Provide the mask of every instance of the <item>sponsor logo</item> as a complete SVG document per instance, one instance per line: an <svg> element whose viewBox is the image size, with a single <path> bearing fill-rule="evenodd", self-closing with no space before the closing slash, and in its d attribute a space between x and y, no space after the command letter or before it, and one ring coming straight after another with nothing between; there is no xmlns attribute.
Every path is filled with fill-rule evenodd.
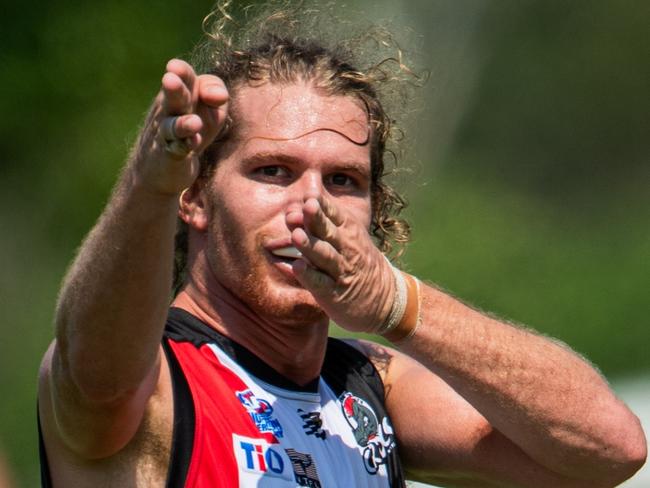
<svg viewBox="0 0 650 488"><path fill-rule="evenodd" d="M301 453L290 448L285 450L291 461L293 468L295 479L298 486L312 488L321 488L321 484L317 472L316 466L310 454Z"/></svg>
<svg viewBox="0 0 650 488"><path fill-rule="evenodd" d="M322 420L318 411L312 412L306 412L301 409L296 410L304 423L302 427L307 435L312 435L325 441L327 434L322 428Z"/></svg>
<svg viewBox="0 0 650 488"><path fill-rule="evenodd" d="M257 475L282 478L292 480L291 471L289 468L291 461L287 458L287 454L281 450L278 446L273 446L263 439L250 438L233 434L233 447L237 463L241 471L246 471Z"/></svg>
<svg viewBox="0 0 650 488"><path fill-rule="evenodd" d="M356 442L362 449L365 470L370 474L377 473L382 464L388 463L388 456L395 446L394 433L388 420L385 416L380 424L372 407L365 401L349 392L344 392L339 398L344 415L353 432Z"/></svg>
<svg viewBox="0 0 650 488"><path fill-rule="evenodd" d="M257 428L261 433L268 432L279 438L283 438L283 430L279 421L272 416L273 412L273 408L269 402L261 398L257 398L249 388L248 390L236 392L237 397L242 404L246 409Z"/></svg>

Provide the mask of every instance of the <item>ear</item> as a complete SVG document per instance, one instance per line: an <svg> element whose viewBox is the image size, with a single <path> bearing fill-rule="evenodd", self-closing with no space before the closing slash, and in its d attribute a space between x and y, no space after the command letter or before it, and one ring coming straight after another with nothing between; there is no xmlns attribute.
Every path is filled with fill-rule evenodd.
<svg viewBox="0 0 650 488"><path fill-rule="evenodd" d="M201 232L207 230L209 219L207 201L204 187L196 181L190 187L183 190L179 197L179 204L178 217L182 220L189 226Z"/></svg>

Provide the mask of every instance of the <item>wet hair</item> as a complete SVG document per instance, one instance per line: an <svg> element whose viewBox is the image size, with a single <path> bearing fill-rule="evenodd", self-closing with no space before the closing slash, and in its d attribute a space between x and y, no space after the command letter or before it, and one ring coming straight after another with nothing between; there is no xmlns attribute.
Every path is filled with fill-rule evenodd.
<svg viewBox="0 0 650 488"><path fill-rule="evenodd" d="M406 200L383 179L388 173L384 158L391 157L396 168L402 132L388 115L386 105L392 103L394 111L403 106L410 87L416 86L421 79L403 63L403 53L387 29L377 26L364 27L360 35L358 26L333 16L333 5L314 8L307 1L269 1L263 4L236 9L231 0L221 0L204 21L205 38L194 50L191 61L197 72L213 74L220 77L228 88L232 98L236 97L238 87L257 86L267 83L283 85L304 82L327 96L346 96L358 98L368 115L371 161L371 226L369 230L380 250L386 255L399 257L410 236L410 225L398 215L406 206ZM220 151L236 127L236 112L231 110L223 129L214 142L201 154L199 179L209 179L222 156ZM176 239L174 278L174 291L178 292L185 278L187 251L187 226L180 221ZM336 32L351 27L357 32L352 36Z"/></svg>

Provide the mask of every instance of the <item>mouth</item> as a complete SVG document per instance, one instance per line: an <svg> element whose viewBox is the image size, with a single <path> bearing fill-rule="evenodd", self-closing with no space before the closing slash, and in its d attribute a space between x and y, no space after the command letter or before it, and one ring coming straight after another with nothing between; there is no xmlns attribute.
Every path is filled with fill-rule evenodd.
<svg viewBox="0 0 650 488"><path fill-rule="evenodd" d="M271 250L271 254L273 255L281 261L289 264L293 263L297 259L302 258L302 253L296 248L292 246L282 247Z"/></svg>

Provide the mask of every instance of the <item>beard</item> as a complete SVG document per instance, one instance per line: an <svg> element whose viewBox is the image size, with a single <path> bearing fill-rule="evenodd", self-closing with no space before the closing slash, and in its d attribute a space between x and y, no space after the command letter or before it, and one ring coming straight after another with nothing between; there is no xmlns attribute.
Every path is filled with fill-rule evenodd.
<svg viewBox="0 0 650 488"><path fill-rule="evenodd" d="M326 314L308 291L302 288L297 288L297 284L290 288L286 286L276 287L264 270L258 268L251 271L241 282L241 293L236 293L237 297L258 315L286 325L304 325L322 321L326 318Z"/></svg>
<svg viewBox="0 0 650 488"><path fill-rule="evenodd" d="M327 316L310 292L302 287L295 279L278 270L269 259L269 252L262 246L267 235L259 234L254 239L247 235L235 224L220 218L212 221L210 235L208 239L209 259L211 270L218 282L236 298L258 316L264 319L287 325L298 326L310 324L327 320Z"/></svg>

